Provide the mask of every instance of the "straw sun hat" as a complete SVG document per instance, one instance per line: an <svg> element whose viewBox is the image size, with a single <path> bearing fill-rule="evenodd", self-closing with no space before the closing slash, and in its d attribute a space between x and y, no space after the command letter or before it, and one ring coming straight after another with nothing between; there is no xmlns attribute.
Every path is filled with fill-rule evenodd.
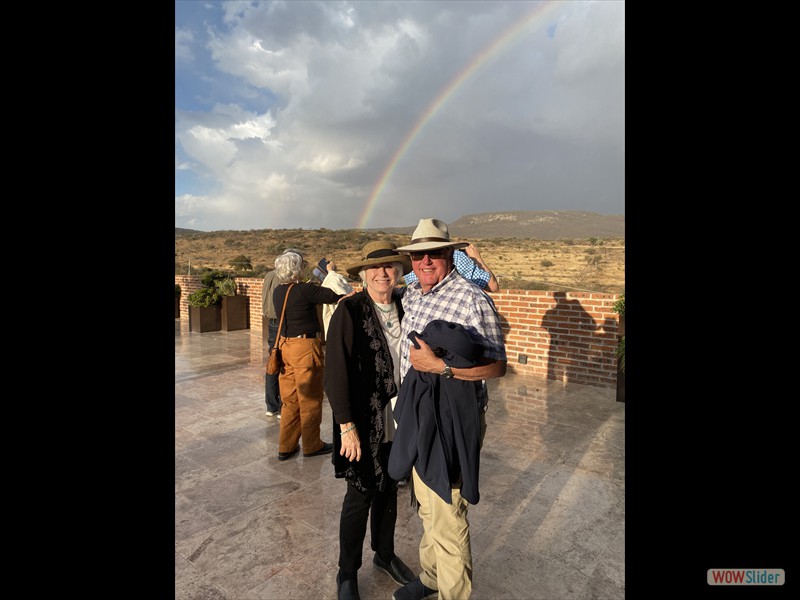
<svg viewBox="0 0 800 600"><path fill-rule="evenodd" d="M359 271L363 268L372 265L382 264L394 262L400 262L403 266L403 276L412 270L409 257L398 253L396 244L390 242L374 241L366 244L362 249L361 256L358 261L346 267L346 271L353 277L358 277Z"/></svg>

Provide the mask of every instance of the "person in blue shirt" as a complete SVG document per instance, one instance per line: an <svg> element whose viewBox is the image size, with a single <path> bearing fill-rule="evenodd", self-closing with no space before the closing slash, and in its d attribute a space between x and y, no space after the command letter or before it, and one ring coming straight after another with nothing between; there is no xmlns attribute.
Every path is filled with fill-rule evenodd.
<svg viewBox="0 0 800 600"><path fill-rule="evenodd" d="M453 254L453 262L458 272L466 279L491 292L498 292L500 288L498 280L483 260L478 249L472 244L470 244L462 250L455 250ZM407 285L417 281L417 276L412 272L405 275L404 279Z"/></svg>

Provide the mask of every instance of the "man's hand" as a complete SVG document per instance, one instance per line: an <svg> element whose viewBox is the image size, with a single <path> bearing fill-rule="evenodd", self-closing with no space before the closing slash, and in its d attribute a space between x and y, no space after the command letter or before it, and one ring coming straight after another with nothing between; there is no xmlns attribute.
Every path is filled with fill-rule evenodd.
<svg viewBox="0 0 800 600"><path fill-rule="evenodd" d="M443 360L435 355L428 344L417 335L416 342L420 345L419 349L415 348L413 344L410 346L409 359L413 367L419 372L442 373L446 364Z"/></svg>

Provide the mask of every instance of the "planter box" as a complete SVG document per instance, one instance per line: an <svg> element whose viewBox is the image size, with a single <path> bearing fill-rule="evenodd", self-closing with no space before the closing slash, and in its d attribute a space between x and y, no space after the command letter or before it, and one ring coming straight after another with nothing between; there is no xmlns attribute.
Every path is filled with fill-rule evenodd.
<svg viewBox="0 0 800 600"><path fill-rule="evenodd" d="M210 307L189 307L189 324L190 332L197 332L199 333L217 331L221 331L221 310L220 306L214 306Z"/></svg>
<svg viewBox="0 0 800 600"><path fill-rule="evenodd" d="M247 316L249 301L247 296L223 296L222 300L221 317L221 329L224 331L230 331L248 329Z"/></svg>
<svg viewBox="0 0 800 600"><path fill-rule="evenodd" d="M176 319L180 318L180 297L175 297L175 317Z"/></svg>

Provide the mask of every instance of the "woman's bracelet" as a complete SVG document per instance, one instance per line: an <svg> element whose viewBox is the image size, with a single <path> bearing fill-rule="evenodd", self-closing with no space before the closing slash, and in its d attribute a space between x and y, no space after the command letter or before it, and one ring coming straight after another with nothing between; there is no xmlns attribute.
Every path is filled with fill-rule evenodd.
<svg viewBox="0 0 800 600"><path fill-rule="evenodd" d="M340 435L343 435L355 429L356 428L355 423L348 428L340 432Z"/></svg>

